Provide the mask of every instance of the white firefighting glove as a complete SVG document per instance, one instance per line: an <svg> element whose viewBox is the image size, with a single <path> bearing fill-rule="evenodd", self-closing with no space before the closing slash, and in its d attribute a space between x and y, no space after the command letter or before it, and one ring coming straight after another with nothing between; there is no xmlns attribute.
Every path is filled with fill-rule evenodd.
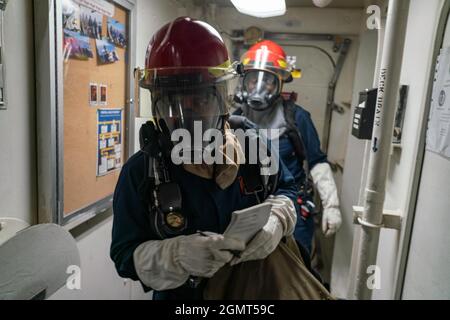
<svg viewBox="0 0 450 320"><path fill-rule="evenodd" d="M323 210L322 221L322 230L325 236L329 237L336 233L342 224L342 219L339 207L339 200L336 186L330 166L328 163L321 163L313 167L311 174L313 181L322 201Z"/></svg>
<svg viewBox="0 0 450 320"><path fill-rule="evenodd" d="M267 223L259 233L250 241L245 250L241 253L240 257L236 257L231 261L231 265L235 265L247 261L260 260L264 259L272 253L277 247L283 237L293 234L296 223L297 215L294 205L290 199L285 196L271 196L264 202L272 204L271 214Z"/></svg>
<svg viewBox="0 0 450 320"><path fill-rule="evenodd" d="M232 239L225 239L222 235L210 233L203 234L205 235L196 234L188 236L180 236L172 239L168 239L160 241L151 241L144 243L137 248L134 253L134 263L137 274L143 283L153 289L159 291L177 288L184 284L191 276L210 278L221 268L232 259L232 255L228 250L243 251L246 245L240 242Z"/></svg>

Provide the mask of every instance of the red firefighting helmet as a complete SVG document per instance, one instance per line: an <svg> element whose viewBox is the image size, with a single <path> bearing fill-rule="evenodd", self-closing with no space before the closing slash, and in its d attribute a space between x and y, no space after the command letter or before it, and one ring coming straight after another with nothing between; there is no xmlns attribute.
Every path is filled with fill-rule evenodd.
<svg viewBox="0 0 450 320"><path fill-rule="evenodd" d="M202 121L203 132L212 128L223 129L224 118L228 115L229 105L229 100L227 88L227 82L237 75L230 61L227 49L219 33L207 23L187 17L180 17L160 28L153 37L148 46L146 57L144 77L140 82L142 88L150 89L152 97L152 110L158 126L162 120L170 131L181 128L192 130L195 121Z"/></svg>
<svg viewBox="0 0 450 320"><path fill-rule="evenodd" d="M283 82L291 76L291 69L288 63L286 54L283 48L274 42L269 40L264 40L251 47L244 55L241 60L244 66L244 70L249 70L253 69L272 72L277 74Z"/></svg>
<svg viewBox="0 0 450 320"><path fill-rule="evenodd" d="M271 107L280 96L284 83L292 80L291 71L291 67L288 63L286 53L280 46L273 42L268 40L264 40L254 45L245 53L241 59L244 71L244 76L242 82L242 90L239 94L239 99L246 103L255 110L262 111Z"/></svg>

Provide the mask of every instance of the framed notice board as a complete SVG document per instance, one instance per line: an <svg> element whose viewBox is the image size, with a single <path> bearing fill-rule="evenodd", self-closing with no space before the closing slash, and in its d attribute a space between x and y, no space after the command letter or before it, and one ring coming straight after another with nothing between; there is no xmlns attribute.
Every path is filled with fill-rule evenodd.
<svg viewBox="0 0 450 320"><path fill-rule="evenodd" d="M39 223L53 222L71 228L111 208L113 194L122 166L134 152L134 86L133 79L135 44L135 2L131 0L39 0L34 2L35 12L35 26L37 78L38 156Z"/></svg>

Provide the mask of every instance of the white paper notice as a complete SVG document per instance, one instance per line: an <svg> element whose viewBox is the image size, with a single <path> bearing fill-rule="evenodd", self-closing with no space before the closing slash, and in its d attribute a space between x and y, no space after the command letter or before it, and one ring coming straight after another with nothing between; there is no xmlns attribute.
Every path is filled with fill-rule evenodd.
<svg viewBox="0 0 450 320"><path fill-rule="evenodd" d="M101 163L99 167L99 174L105 174L107 171L107 158L102 158L101 161Z"/></svg>
<svg viewBox="0 0 450 320"><path fill-rule="evenodd" d="M224 233L224 237L227 237L235 239L240 240L245 243L247 243L254 237L256 233L262 229L267 222L270 216L272 205L269 203L264 203L239 211L233 212L230 224Z"/></svg>
<svg viewBox="0 0 450 320"><path fill-rule="evenodd" d="M433 152L450 159L450 47L442 49L437 61L432 96L430 115L428 126L426 145L426 150Z"/></svg>
<svg viewBox="0 0 450 320"><path fill-rule="evenodd" d="M75 2L88 8L89 8L109 17L114 17L115 13L115 9L114 5L104 0L74 0Z"/></svg>
<svg viewBox="0 0 450 320"><path fill-rule="evenodd" d="M107 166L107 170L111 170L115 168L115 159L108 159Z"/></svg>

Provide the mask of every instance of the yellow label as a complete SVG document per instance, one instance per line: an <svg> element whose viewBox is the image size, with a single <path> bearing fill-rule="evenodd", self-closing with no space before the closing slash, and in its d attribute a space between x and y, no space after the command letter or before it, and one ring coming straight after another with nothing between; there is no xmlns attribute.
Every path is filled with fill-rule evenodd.
<svg viewBox="0 0 450 320"><path fill-rule="evenodd" d="M287 62L284 60L278 60L279 66L284 69L288 68L287 67Z"/></svg>
<svg viewBox="0 0 450 320"><path fill-rule="evenodd" d="M296 79L300 79L302 76L302 71L299 69L294 69L291 73L293 78Z"/></svg>
<svg viewBox="0 0 450 320"><path fill-rule="evenodd" d="M250 63L251 59L249 58L245 58L243 62L244 65L248 65Z"/></svg>
<svg viewBox="0 0 450 320"><path fill-rule="evenodd" d="M222 64L217 66L218 67L213 67L208 69L211 74L216 77L218 77L224 74L229 69L231 65L231 61L229 60L228 60Z"/></svg>

